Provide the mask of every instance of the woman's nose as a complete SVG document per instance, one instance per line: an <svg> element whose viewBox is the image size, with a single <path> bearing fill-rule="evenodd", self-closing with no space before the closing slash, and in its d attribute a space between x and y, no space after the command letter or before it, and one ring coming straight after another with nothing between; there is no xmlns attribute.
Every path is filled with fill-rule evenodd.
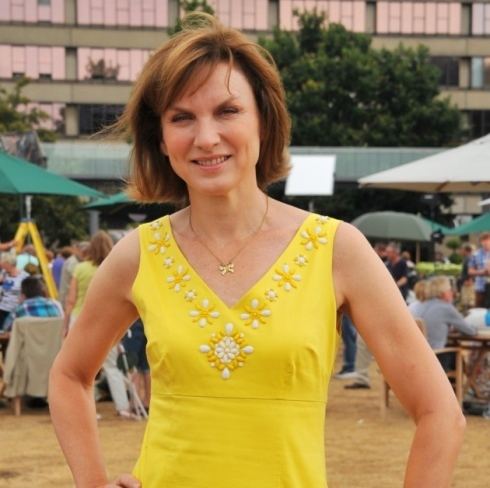
<svg viewBox="0 0 490 488"><path fill-rule="evenodd" d="M202 149L207 150L211 149L217 145L220 141L220 135L215 123L211 120L202 120L197 124L194 142L196 146Z"/></svg>

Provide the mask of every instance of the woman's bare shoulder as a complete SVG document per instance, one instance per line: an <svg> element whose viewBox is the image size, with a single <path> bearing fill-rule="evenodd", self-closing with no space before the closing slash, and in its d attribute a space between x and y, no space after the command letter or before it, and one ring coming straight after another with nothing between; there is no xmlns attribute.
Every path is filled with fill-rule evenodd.
<svg viewBox="0 0 490 488"><path fill-rule="evenodd" d="M280 227L290 227L294 229L298 228L304 221L310 213L304 210L283 202L272 199L270 201L269 213L270 217L269 221L274 222Z"/></svg>

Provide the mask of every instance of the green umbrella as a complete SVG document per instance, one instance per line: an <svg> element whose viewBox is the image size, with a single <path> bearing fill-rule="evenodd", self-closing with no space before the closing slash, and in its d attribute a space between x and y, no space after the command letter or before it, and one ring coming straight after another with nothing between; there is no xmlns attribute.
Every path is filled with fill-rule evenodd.
<svg viewBox="0 0 490 488"><path fill-rule="evenodd" d="M4 152L0 151L0 193L33 195L31 194L44 194L74 196L86 196L99 197L103 194L96 190L44 169L38 166Z"/></svg>
<svg viewBox="0 0 490 488"><path fill-rule="evenodd" d="M483 232L490 231L490 212L487 212L467 223L455 228L452 233L456 235L465 235Z"/></svg>
<svg viewBox="0 0 490 488"><path fill-rule="evenodd" d="M433 221L429 219L423 218L423 220L427 222L431 227L432 231L440 231L445 235L452 235L454 229L443 225L435 221Z"/></svg>
<svg viewBox="0 0 490 488"><path fill-rule="evenodd" d="M366 237L388 240L412 241L421 242L431 242L432 227L423 218L416 215L407 213L390 211L383 211L381 212L373 212L364 214L354 220L352 224L360 230Z"/></svg>
<svg viewBox="0 0 490 488"><path fill-rule="evenodd" d="M130 199L125 192L121 192L111 196L99 198L88 204L83 207L89 209L96 209L110 206L114 205L130 203L137 203Z"/></svg>

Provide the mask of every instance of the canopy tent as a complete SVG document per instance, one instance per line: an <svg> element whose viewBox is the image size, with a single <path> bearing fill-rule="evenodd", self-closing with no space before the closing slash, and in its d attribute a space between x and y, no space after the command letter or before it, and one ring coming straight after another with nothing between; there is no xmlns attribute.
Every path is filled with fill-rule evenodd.
<svg viewBox="0 0 490 488"><path fill-rule="evenodd" d="M38 194L64 195L67 196L82 196L101 197L103 194L89 187L76 182L64 177L51 172L31 163L4 152L0 151L0 193L27 195Z"/></svg>
<svg viewBox="0 0 490 488"><path fill-rule="evenodd" d="M483 232L490 231L490 212L487 212L469 222L458 227L452 230L451 234L458 235L465 235Z"/></svg>
<svg viewBox="0 0 490 488"><path fill-rule="evenodd" d="M416 215L407 213L390 211L382 211L380 212L373 212L364 214L355 219L352 224L360 230L366 237L390 240L397 240L423 242L431 242L432 226L423 218Z"/></svg>
<svg viewBox="0 0 490 488"><path fill-rule="evenodd" d="M121 192L107 197L103 197L99 198L88 204L83 207L89 209L97 209L111 206L115 205L131 203L137 203L130 199L125 192Z"/></svg>
<svg viewBox="0 0 490 488"><path fill-rule="evenodd" d="M450 150L444 151L428 157L384 171L373 174L358 180L361 187L387 188L432 193L440 192L457 193L481 193L490 192L490 134L484 137Z"/></svg>
<svg viewBox="0 0 490 488"><path fill-rule="evenodd" d="M22 195L26 195L27 218L21 221L15 237L18 252L21 248L27 236L30 236L34 244L50 297L56 298L57 292L48 264L41 236L36 225L30 218L31 194L42 194L72 196L82 196L101 197L101 193L89 187L50 172L40 167L22 159L11 155L0 150L0 193ZM21 215L23 205L21 199Z"/></svg>
<svg viewBox="0 0 490 488"><path fill-rule="evenodd" d="M454 228L449 227L436 222L429 219L423 218L430 226L433 232L434 231L440 231L445 235L449 235L453 233L454 229Z"/></svg>

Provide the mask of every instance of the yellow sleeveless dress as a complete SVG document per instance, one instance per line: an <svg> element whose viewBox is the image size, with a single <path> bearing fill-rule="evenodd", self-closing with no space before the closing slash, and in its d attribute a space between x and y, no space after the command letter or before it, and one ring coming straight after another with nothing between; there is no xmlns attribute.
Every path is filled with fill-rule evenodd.
<svg viewBox="0 0 490 488"><path fill-rule="evenodd" d="M226 306L193 269L176 244L168 216L139 227L141 251L139 270L133 286L133 297L145 326L148 359L151 368L152 394L149 418L139 458L133 473L142 483L143 488L326 488L324 439L324 420L328 386L333 367L339 337L336 326L336 306L332 280L332 252L334 237L339 221L310 213L286 248L269 269L233 307Z"/></svg>

